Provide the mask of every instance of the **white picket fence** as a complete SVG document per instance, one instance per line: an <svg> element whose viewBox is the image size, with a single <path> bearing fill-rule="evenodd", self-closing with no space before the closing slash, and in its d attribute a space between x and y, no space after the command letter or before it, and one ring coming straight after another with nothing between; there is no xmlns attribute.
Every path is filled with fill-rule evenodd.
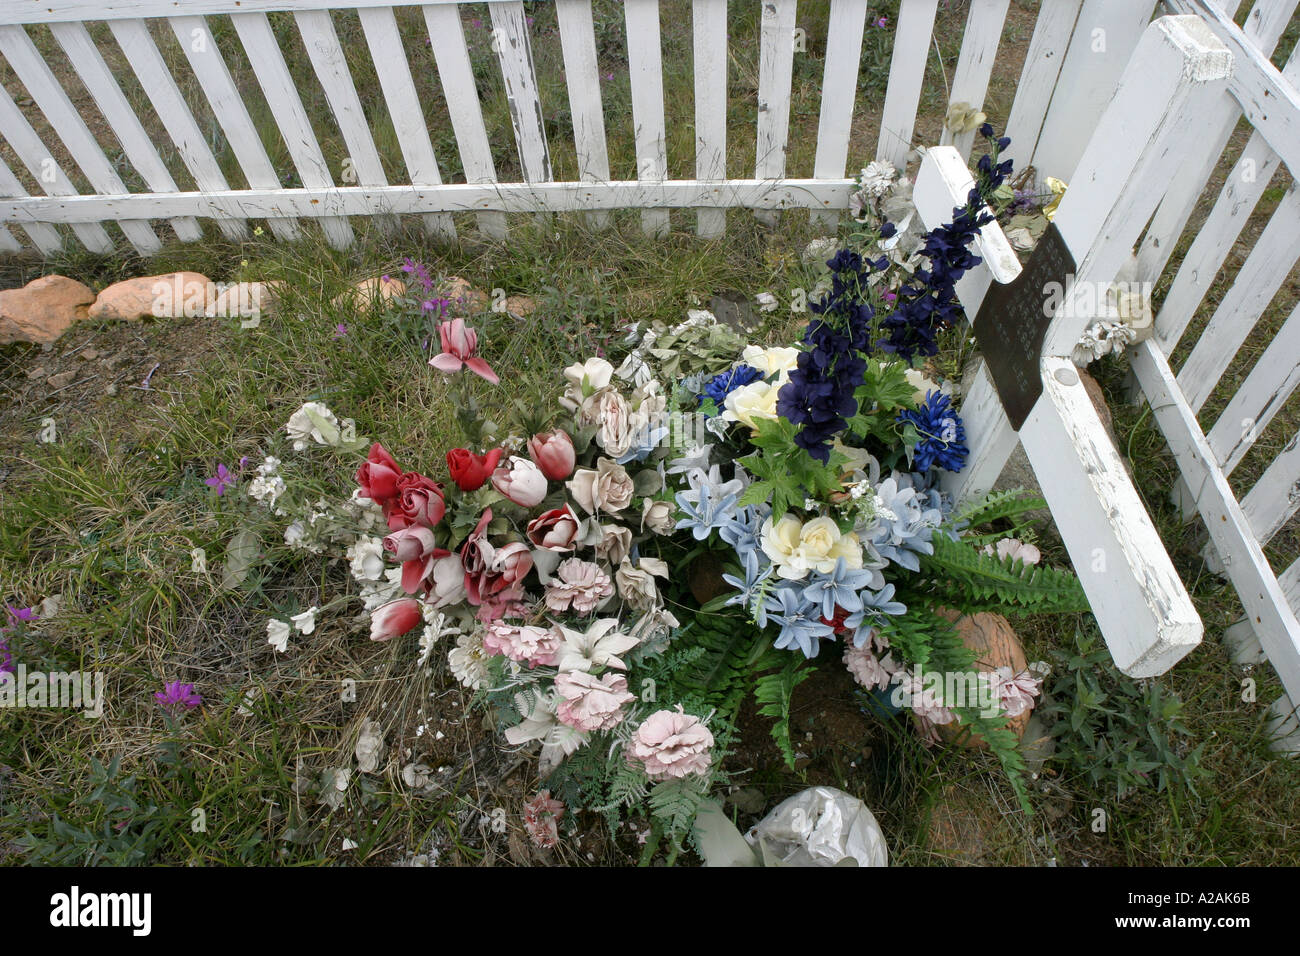
<svg viewBox="0 0 1300 956"><path fill-rule="evenodd" d="M353 237L347 217L421 213L430 232L451 237L457 229L450 213L476 211L479 229L504 237L506 212L641 209L646 232L664 232L671 208L697 208L696 230L705 237L723 233L726 208L815 210L830 224L847 205L849 131L856 104L860 53L869 0L831 0L816 154L811 178L788 178L786 169L797 0L764 0L762 7L755 159L751 178L727 176L727 0L693 0L695 178L670 178L667 159L658 0L624 0L637 180L612 181L590 0L555 0L579 181L554 182L525 9L519 0L469 4L435 0L420 5L466 181L444 182L420 104L425 78L412 76L392 4L377 0L286 2L279 0L11 0L0 7L0 50L90 188L82 193L9 95L0 89L0 130L44 195L29 196L11 170L0 164L0 223L17 223L41 251L53 251L65 238L53 226L65 224L88 249L105 252L113 243L102 224L114 221L140 254L160 249L159 219L187 242L200 238L199 218L212 218L227 236L244 236L249 219L266 219L278 238L293 239L306 219L317 221L332 244L344 247ZM1032 162L1041 141L1047 168L1070 173L1155 0L1053 0L1042 8L1008 125L1018 164ZM911 147L939 0L905 0L899 17L876 153L901 167ZM464 31L462 6L489 10L498 67L509 103L522 182L498 182ZM407 183L388 183L330 11L357 11L406 168ZM355 184L328 168L298 90L266 14L290 10L348 152ZM981 106L994 68L1009 0L972 0L949 100ZM302 187L284 188L212 33L211 17L229 17L290 155ZM24 26L47 24L126 156L151 191L130 193ZM136 114L84 24L105 20L197 189L181 192L155 145L147 120ZM229 184L158 46L163 33L173 35L239 163L245 183ZM1048 107L1058 87L1069 101L1070 121L1055 124ZM1104 53L1088 52L1094 21L1109 25ZM0 227L0 249L19 249L19 239ZM971 133L955 140L963 156L970 150Z"/></svg>
<svg viewBox="0 0 1300 956"><path fill-rule="evenodd" d="M724 235L727 209L748 208L769 219L782 209L803 209L832 225L848 205L850 121L863 109L880 113L876 155L902 167L913 144L939 0L902 0L884 103L864 103L857 81L870 0L830 0L815 160L803 179L791 176L787 161L798 12L796 0L762 0L753 164L737 179L728 168L728 0L692 0L695 168L669 169L660 22L685 3L623 0L637 179L610 179L623 157L611 156L591 0L554 0L573 135L564 144L548 142L528 16L520 0L395 5L381 0L10 0L0 8L0 53L32 100L24 108L0 85L0 133L31 178L27 185L0 159L0 252L24 248L16 226L39 251L51 252L74 239L97 253L115 247L114 228L142 255L158 251L169 230L185 242L202 238L201 218L237 239L260 221L286 241L317 225L336 247L353 241L353 217L419 216L432 236L453 237L472 220L488 236L506 237L506 213L580 211L601 227L614 209L639 209L644 231L657 236L671 227L670 209L694 210L694 230L704 238ZM1281 75L1266 60L1296 8L1296 0L1257 0L1241 32L1213 0L1166 0L1164 10L1187 14L1150 23L1156 0L1043 0L1007 121L1011 159L1071 183L1056 219L1083 281L1107 282L1136 249L1141 277L1154 280L1163 272L1240 115L1257 130L1239 163L1253 162L1254 180L1232 177L1177 270L1159 317L1157 337L1134 353L1136 375L1186 479L1188 508L1207 523L1219 562L1240 592L1250 625L1294 700L1300 700L1300 561L1275 578L1260 548L1293 516L1300 501L1300 435L1290 441L1252 489L1238 499L1227 478L1300 380L1300 320L1293 312L1214 427L1203 433L1195 417L1300 252L1297 192L1293 185L1178 375L1167 361L1277 166L1300 170L1300 107L1295 90L1295 56ZM1203 626L1067 358L1088 317L1056 320L1043 353L1044 394L1020 433L1012 431L987 374L979 377L964 406L973 459L948 489L960 497L989 489L1018 440L1028 451L1118 666L1137 676L1163 672L1199 642ZM946 100L981 107L995 70L1010 0L968 0L970 10ZM499 181L463 21L485 9L510 117L520 181ZM921 168L915 195L924 219L934 225L965 199L972 134L945 134ZM404 8L417 9L431 48L464 181L446 182L421 96L435 78L414 74L403 45ZM259 130L213 33L215 18L229 18L301 185L282 184L264 130ZM958 292L972 316L992 281L1008 282L1020 269L1003 235L994 225L980 238L986 265L964 278ZM382 93L382 104L363 104L336 29L338 11L356 12ZM42 55L31 31L46 26L95 103L97 136ZM151 104L154 116L138 115L87 25L103 22ZM229 182L181 88L198 84L244 181ZM405 181L389 182L365 111L387 110L405 169ZM294 76L268 14L288 12L307 51L313 77ZM312 123L331 122L346 145L354 182L329 169ZM309 116L299 89L309 79L323 89L331 116ZM574 150L578 179L555 182L551 148ZM129 192L109 156L119 152L148 190ZM185 64L174 73L160 45L176 42ZM32 124L39 115L59 142L53 150Z"/></svg>

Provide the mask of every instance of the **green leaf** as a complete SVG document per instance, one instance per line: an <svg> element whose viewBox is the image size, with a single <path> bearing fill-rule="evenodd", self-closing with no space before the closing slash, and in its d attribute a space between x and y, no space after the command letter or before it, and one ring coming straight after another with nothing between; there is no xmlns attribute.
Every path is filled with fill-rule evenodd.
<svg viewBox="0 0 1300 956"><path fill-rule="evenodd" d="M248 528L244 527L235 532L227 545L221 585L223 589L232 590L240 585L246 578L259 553L260 541L258 535Z"/></svg>

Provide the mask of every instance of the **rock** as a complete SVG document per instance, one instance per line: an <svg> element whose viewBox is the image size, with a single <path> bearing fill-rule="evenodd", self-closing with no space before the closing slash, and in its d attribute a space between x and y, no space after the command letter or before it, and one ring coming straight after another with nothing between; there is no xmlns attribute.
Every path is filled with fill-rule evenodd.
<svg viewBox="0 0 1300 956"><path fill-rule="evenodd" d="M281 284L273 281L269 282L255 281L253 282L241 282L217 287L216 294L209 303L205 311L207 317L216 317L247 318L256 315L269 306L276 288Z"/></svg>
<svg viewBox="0 0 1300 956"><path fill-rule="evenodd" d="M47 345L55 341L74 322L87 317L89 307L95 300L95 294L90 288L75 280L59 275L48 275L34 280L20 289L0 291L0 344L22 341Z"/></svg>
<svg viewBox="0 0 1300 956"><path fill-rule="evenodd" d="M945 864L974 866L989 865L1028 864L1021 840L988 795L957 783L949 783L940 790L930 807L926 830L927 849Z"/></svg>
<svg viewBox="0 0 1300 956"><path fill-rule="evenodd" d="M61 389L71 384L76 379L77 371L74 369L52 375L47 379L47 384L53 389Z"/></svg>
<svg viewBox="0 0 1300 956"><path fill-rule="evenodd" d="M440 293L468 314L473 314L488 311L491 306L491 298L486 294L474 288L469 281L457 276L452 276L440 286Z"/></svg>
<svg viewBox="0 0 1300 956"><path fill-rule="evenodd" d="M210 299L215 293L215 288L207 277L195 272L178 272L168 274L131 279L112 284L101 292L89 310L89 318L97 319L134 320L149 316L160 318L196 317L205 315Z"/></svg>
<svg viewBox="0 0 1300 956"><path fill-rule="evenodd" d="M87 348L76 354L78 358L84 361L92 361L98 358L100 355L99 351L93 348Z"/></svg>
<svg viewBox="0 0 1300 956"><path fill-rule="evenodd" d="M1026 669L1027 663L1022 644L1007 619L1000 615L984 612L973 615L960 616L951 611L944 614L949 620L954 620L957 632L964 645L976 654L975 667L980 672L991 672L1002 666L1009 667L1014 675ZM966 732L958 723L938 726L939 735L948 742L960 741L960 745L972 749L987 749L987 744L980 736ZM1006 726L1022 739L1033 711L1028 711L1008 720Z"/></svg>
<svg viewBox="0 0 1300 956"><path fill-rule="evenodd" d="M26 372L26 377L30 380L36 380L47 376L48 372L45 366L38 366Z"/></svg>
<svg viewBox="0 0 1300 956"><path fill-rule="evenodd" d="M520 316L526 316L532 314L536 309L536 304L532 298L527 296L512 296L505 299L505 307L507 312Z"/></svg>
<svg viewBox="0 0 1300 956"><path fill-rule="evenodd" d="M393 299L404 294L407 288L403 281L387 276L380 276L359 281L352 288L341 293L334 298L333 304L340 307L352 307L365 309L385 306Z"/></svg>

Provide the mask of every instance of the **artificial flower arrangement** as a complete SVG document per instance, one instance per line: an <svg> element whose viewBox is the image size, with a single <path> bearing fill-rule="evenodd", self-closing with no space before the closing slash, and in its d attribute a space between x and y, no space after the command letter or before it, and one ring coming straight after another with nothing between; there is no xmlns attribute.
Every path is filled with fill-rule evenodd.
<svg viewBox="0 0 1300 956"><path fill-rule="evenodd" d="M1002 761L1023 802L1022 763L1007 720L1032 706L1040 678L1036 672L979 674L969 698L953 699L951 676L975 675L974 657L952 627L955 615L990 610L1079 611L1088 605L1072 574L1037 565L1037 549L1018 540L1018 518L1043 502L1003 492L955 511L935 482L965 464L964 428L950 394L913 366L938 352L940 336L961 318L953 283L980 260L968 249L1010 167L986 124L992 151L979 161L977 185L949 223L925 233L910 203L910 184L879 164L867 167L853 204L856 229L828 255L811 318L798 345L760 346L698 309L674 327L631 328L621 365L596 356L563 369L563 389L553 407L518 414L517 435L500 441L484 425L468 383L498 382L464 318L437 323L440 350L428 364L451 381L467 444L417 464L375 442L356 474L357 490L314 537L302 524L295 544L343 543L377 642L419 634L418 667L429 665L441 646L451 673L491 711L506 746L536 748L545 787L529 810L530 833L549 843L566 808L602 811L613 826L628 813L650 817L646 859L665 836L675 858L705 797L727 778L722 766L742 703L752 695L788 760L790 696L815 665L838 657L883 711L909 710L927 739L940 728L979 735ZM288 430L300 443L339 444L332 413L304 406ZM278 493L277 460L267 459L254 480L259 501ZM721 566L714 593L697 597L700 569ZM283 650L293 619L268 624L271 643Z"/></svg>

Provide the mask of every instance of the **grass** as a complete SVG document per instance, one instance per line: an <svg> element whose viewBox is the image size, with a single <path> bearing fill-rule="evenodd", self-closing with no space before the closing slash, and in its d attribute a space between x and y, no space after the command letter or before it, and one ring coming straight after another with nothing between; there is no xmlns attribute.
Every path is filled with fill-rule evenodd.
<svg viewBox="0 0 1300 956"><path fill-rule="evenodd" d="M466 218L460 244L436 246L412 226L391 235L356 219L357 243L331 250L314 230L297 245L262 238L169 245L151 260L68 251L55 259L0 258L0 286L11 287L55 271L101 287L122 277L191 268L216 280L281 279L278 306L254 330L213 319L78 325L50 351L20 346L0 351L7 391L0 400L0 573L6 601L24 605L61 593L59 613L10 636L16 659L47 670L100 669L111 675L104 720L45 710L0 710L0 860L238 864L396 863L429 858L467 864L542 862L519 833L519 807L536 786L529 765L501 752L443 665L427 675L413 666L414 648L371 644L356 602L328 615L294 655L275 656L265 642L265 619L345 599L353 586L342 561L286 549L281 519L254 523L265 553L240 591L218 587L220 558L232 533L251 519L202 484L217 463L264 455L292 410L314 398L426 468L461 436L442 383L427 372L418 331L334 301L355 280L397 270L402 255L540 305L528 323L495 314L475 320L504 387L477 393L505 421L515 400L531 408L551 399L559 366L613 344L623 324L658 319L670 322L722 290L777 293L808 284L797 256L813 232L792 214L768 231L737 211L722 243L692 239L688 214L674 213L674 234L662 242L644 240L635 214L618 215L614 230L594 234L577 218L513 219L507 245L477 241ZM1147 505L1206 624L1207 641L1159 683L1185 701L1183 748L1203 747L1197 789L1137 790L1122 798L1061 759L1049 760L1033 783L1034 816L1021 814L985 754L922 747L907 727L873 720L851 741L831 731L823 700L796 692L792 726L806 734L812 768L789 774L765 763L737 782L759 789L767 806L814 781L862 794L889 833L893 860L903 863L1271 864L1300 862L1295 826L1300 767L1268 755L1262 713L1280 689L1269 667L1247 671L1230 661L1218 637L1241 611L1231 588L1204 568L1200 525L1184 523L1167 498L1177 472L1148 413L1122 402L1123 362L1095 367L1115 411L1118 436ZM596 0L597 44L614 177L636 174L620 5ZM758 6L732 5L728 172L753 169ZM689 20L665 3L664 52L670 175L693 172ZM800 5L809 51L796 57L789 172L811 175L826 9ZM553 162L558 179L576 174L551 6L528 3ZM347 765L364 722L374 720L395 753L428 766L430 784L411 787L395 769L373 776L354 773L346 802L333 811L322 801L333 769ZM500 179L518 175L507 111L475 4L463 15ZM390 181L402 181L403 165L354 14L334 19ZM445 179L463 178L422 23L398 13ZM298 175L227 18L209 22L284 184ZM916 138L936 142L964 16L963 4L943 4ZM851 163L873 154L891 33L868 29L851 145ZM271 18L335 178L346 154L289 16ZM636 838L589 825L544 862L635 863ZM306 486L331 495L349 490L352 459L320 450L294 458ZM1031 661L1069 643L1085 617L1015 621ZM165 679L197 683L205 708L171 725L151 698ZM243 175L185 68L176 71L229 181L241 186ZM1293 399L1234 477L1246 485L1300 420ZM1003 45L1024 54L1034 4L1016 2ZM131 101L152 121L147 99L110 43L100 43ZM1005 118L1019 63L995 74L987 111ZM1298 552L1294 520L1269 546L1278 568ZM28 371L78 369L74 385L57 393ZM1203 420L1207 426L1251 361L1234 366ZM164 134L155 139L181 189L193 187ZM31 31L63 77L72 73L48 34ZM165 59L177 68L185 59L171 34L157 34ZM1038 536L1049 561L1066 559L1050 527ZM774 317L761 333L779 339L801 319ZM939 364L955 374L965 354L954 339ZM1230 281L1237 256L1207 298L1203 319ZM1246 232L1255 236L1279 196L1269 195ZM58 443L34 440L44 418L56 419ZM1263 317L1261 336L1286 318L1280 302ZM1258 682L1256 702L1242 701L1242 678ZM192 572L192 549L206 553L209 572ZM90 102L72 78L69 90L79 107ZM1096 808L1106 810L1106 831L1091 828ZM506 830L492 828L496 808L507 809ZM872 6L895 23L896 2Z"/></svg>

